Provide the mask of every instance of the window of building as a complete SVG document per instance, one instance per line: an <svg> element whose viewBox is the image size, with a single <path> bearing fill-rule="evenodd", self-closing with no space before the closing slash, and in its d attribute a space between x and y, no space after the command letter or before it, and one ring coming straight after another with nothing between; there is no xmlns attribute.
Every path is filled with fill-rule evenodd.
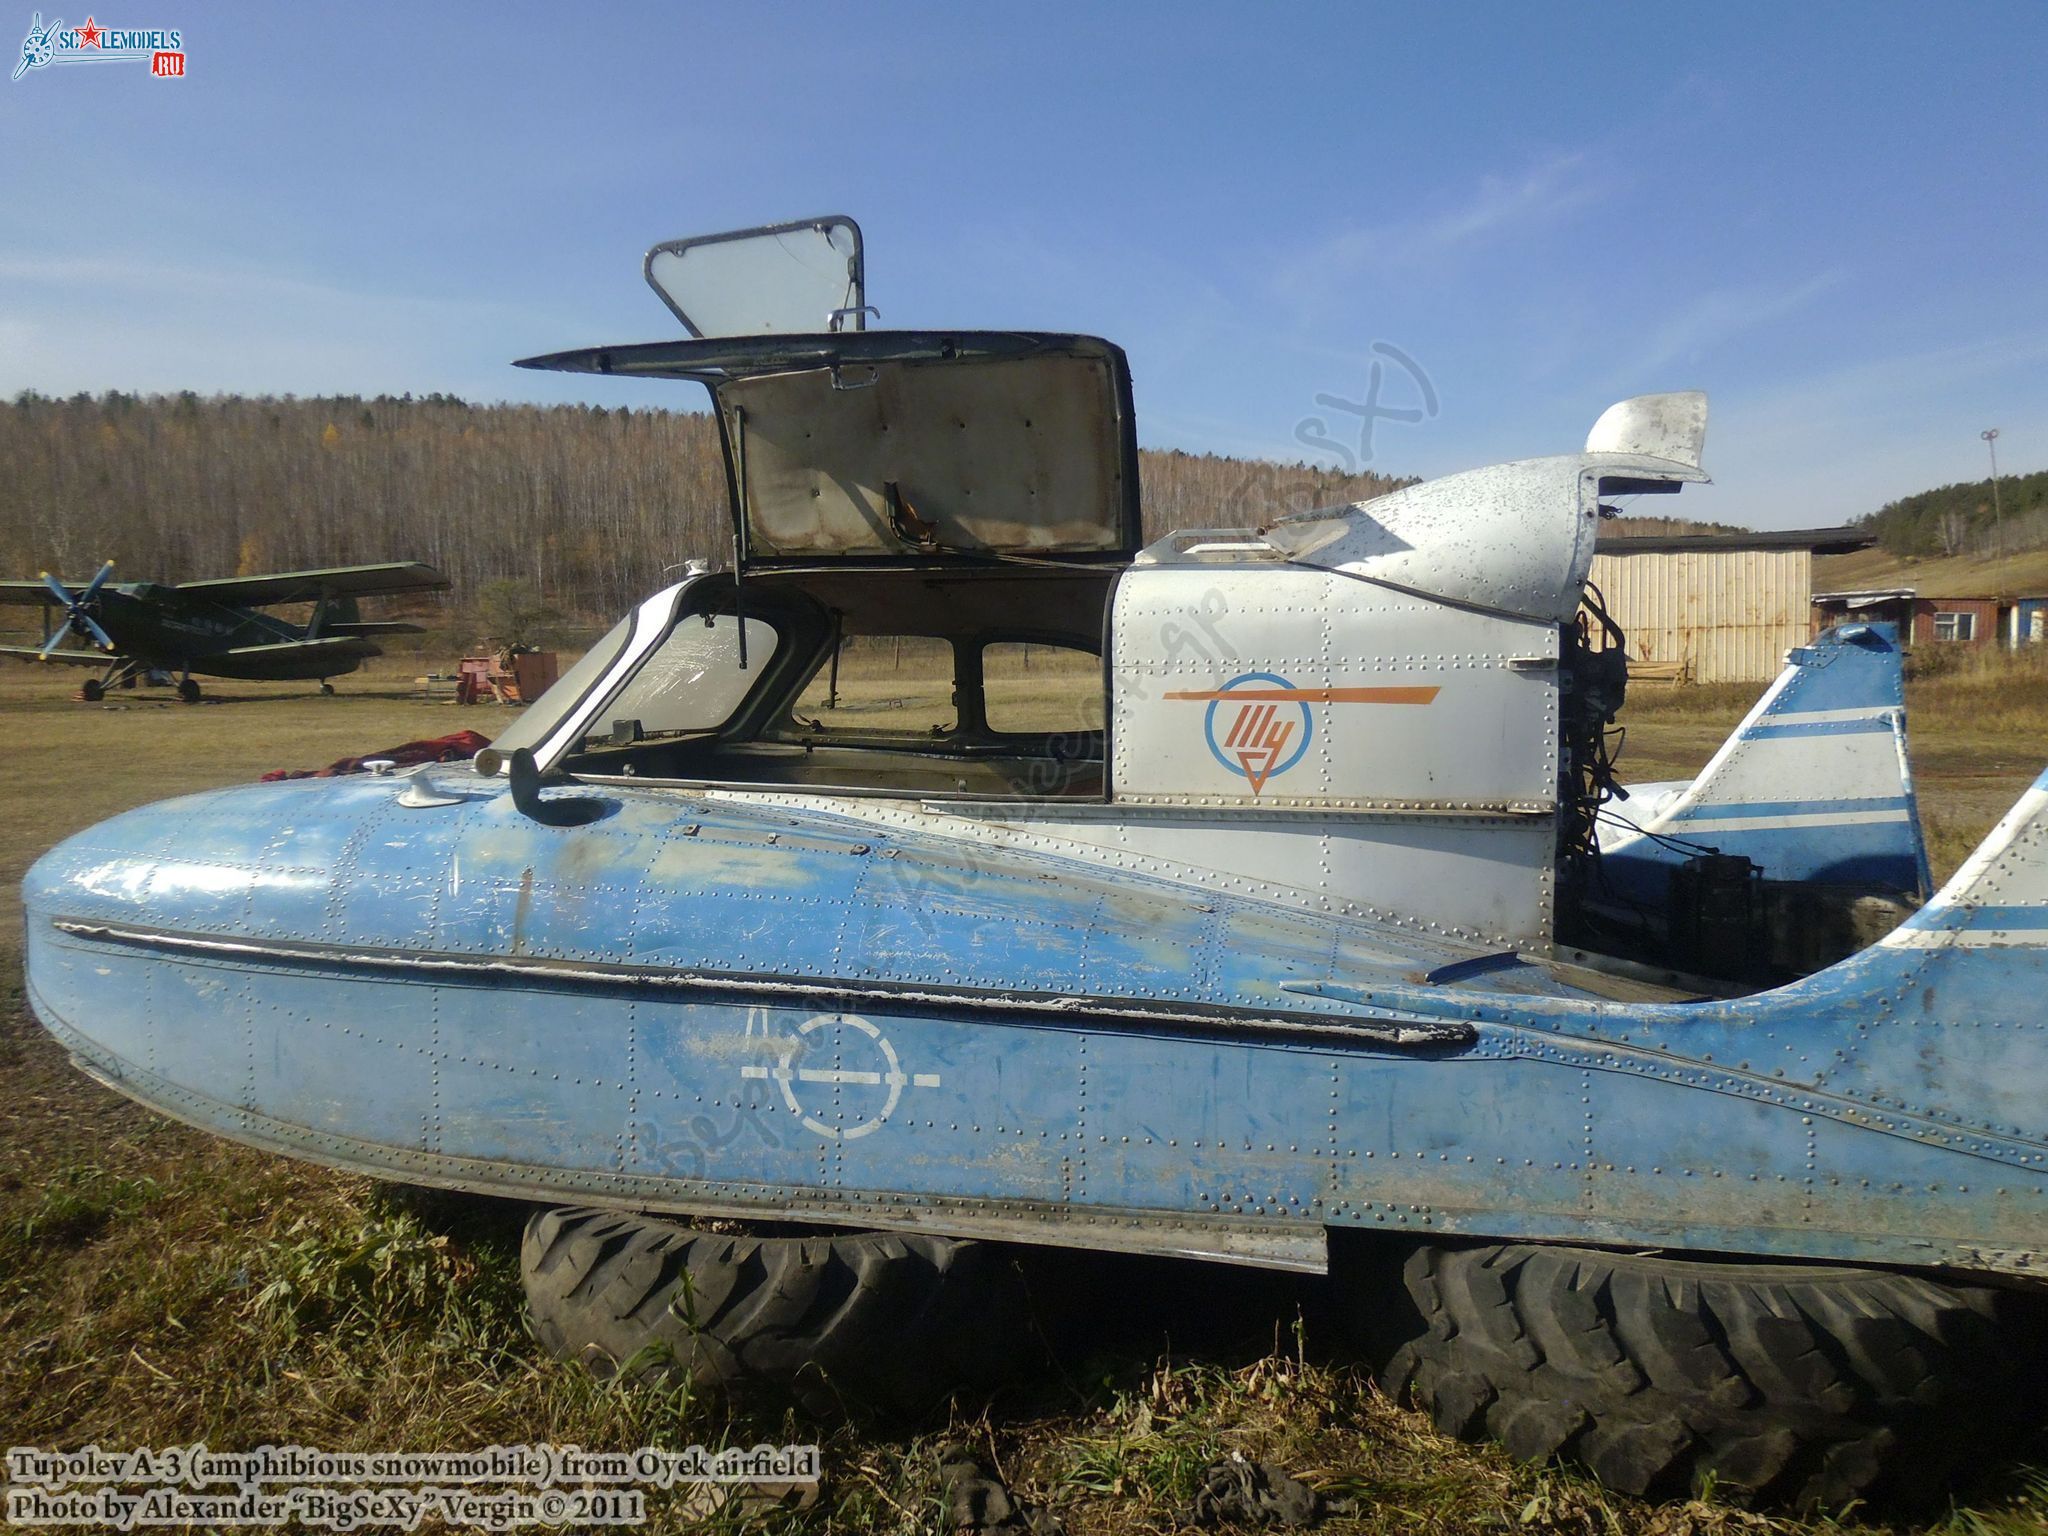
<svg viewBox="0 0 2048 1536"><path fill-rule="evenodd" d="M1934 616L1934 636L1937 641L1974 641L1976 616L1973 612L1937 612Z"/></svg>
<svg viewBox="0 0 2048 1536"><path fill-rule="evenodd" d="M1024 642L1005 642L987 645L982 651L985 716L990 730L1000 733L1071 737L1104 729L1103 664L1098 656L1076 648Z"/></svg>

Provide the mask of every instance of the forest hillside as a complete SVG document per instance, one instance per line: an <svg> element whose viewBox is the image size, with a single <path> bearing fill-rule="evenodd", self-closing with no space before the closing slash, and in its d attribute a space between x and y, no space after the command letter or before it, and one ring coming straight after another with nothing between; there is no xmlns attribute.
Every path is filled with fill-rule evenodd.
<svg viewBox="0 0 2048 1536"><path fill-rule="evenodd" d="M622 612L689 557L730 557L726 492L712 419L692 412L501 404L481 407L446 396L386 398L139 397L113 393L58 400L27 394L0 408L0 575L30 576L44 567L80 579L113 557L123 578L173 580L398 559L423 559L450 575L457 600L511 580L567 620L603 620ZM1403 482L1380 475L1344 475L1311 466L1147 450L1140 457L1147 537L1178 527L1240 526L1379 494Z"/></svg>

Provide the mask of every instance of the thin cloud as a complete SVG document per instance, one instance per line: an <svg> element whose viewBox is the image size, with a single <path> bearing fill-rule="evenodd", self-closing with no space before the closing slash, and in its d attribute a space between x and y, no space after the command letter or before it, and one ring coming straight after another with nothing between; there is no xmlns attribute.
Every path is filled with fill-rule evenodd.
<svg viewBox="0 0 2048 1536"><path fill-rule="evenodd" d="M1420 218L1352 228L1325 239L1280 268L1277 285L1284 291L1301 292L1350 278L1369 268L1416 265L1487 245L1531 223L1550 220L1605 197L1610 188L1582 153L1556 154L1513 176L1485 175L1458 203Z"/></svg>
<svg viewBox="0 0 2048 1536"><path fill-rule="evenodd" d="M312 280L296 274L245 267L199 267L159 264L115 257L26 258L0 255L0 281L56 287L113 289L144 297L225 298L246 302L267 300L300 306L363 305L391 309L410 306L444 315L451 306L479 313L521 314L516 307L463 295L375 293Z"/></svg>
<svg viewBox="0 0 2048 1536"><path fill-rule="evenodd" d="M2032 373L2048 361L2048 332L2036 329L1952 346L1869 359L1806 375L1742 398L1730 411L1758 430L1809 441L1817 424L1847 427L1900 416L1923 414L1930 405L1952 399L1974 387L2016 372ZM2038 392L2030 384L2024 392L2029 398Z"/></svg>
<svg viewBox="0 0 2048 1536"><path fill-rule="evenodd" d="M1983 475L1985 462L1977 431L2004 415L2015 423L2042 417L2043 395L2038 380L2048 357L2048 332L2036 329L1952 346L1879 357L1830 368L1751 393L1727 391L1717 402L1707 465L1718 481L1708 516L1767 528L1854 520L1892 500L1944 482ZM2020 474L2041 458L2022 451L2001 467ZM1995 397L2004 404L1987 419L1978 402Z"/></svg>
<svg viewBox="0 0 2048 1536"><path fill-rule="evenodd" d="M1775 288L1758 286L1709 290L1654 328L1645 352L1622 377L1634 378L1654 373L1674 363L1692 361L1733 336L1769 323L1800 310L1844 279L1845 271L1829 270L1790 287Z"/></svg>
<svg viewBox="0 0 2048 1536"><path fill-rule="evenodd" d="M52 393L105 390L342 393L443 389L477 398L544 392L503 366L521 348L535 352L562 329L562 317L468 294L370 292L334 284L290 270L151 262L118 256L34 257L0 253L0 281L15 295L7 325L0 332L0 396L29 388Z"/></svg>

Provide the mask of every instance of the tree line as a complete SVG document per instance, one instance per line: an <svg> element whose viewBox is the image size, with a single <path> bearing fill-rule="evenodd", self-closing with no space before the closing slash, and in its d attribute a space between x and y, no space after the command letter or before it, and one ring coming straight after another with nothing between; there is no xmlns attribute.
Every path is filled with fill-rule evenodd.
<svg viewBox="0 0 2048 1536"><path fill-rule="evenodd" d="M450 576L457 604L510 582L570 620L605 621L664 583L686 559L730 557L727 490L713 421L701 412L566 405L474 404L443 395L361 398L139 396L116 393L53 399L26 392L0 411L0 575L28 575L45 568L80 579L113 557L123 578L172 580L400 559L425 560ZM1314 466L1145 449L1140 458L1146 537L1180 527L1252 526L1297 511L1375 496L1406 482L1378 474L1344 474Z"/></svg>
<svg viewBox="0 0 2048 1536"><path fill-rule="evenodd" d="M1995 503L1990 479L1944 485L1890 503L1862 519L1886 551L1898 556L1948 556L2001 553L2048 545L2048 470L1999 478Z"/></svg>

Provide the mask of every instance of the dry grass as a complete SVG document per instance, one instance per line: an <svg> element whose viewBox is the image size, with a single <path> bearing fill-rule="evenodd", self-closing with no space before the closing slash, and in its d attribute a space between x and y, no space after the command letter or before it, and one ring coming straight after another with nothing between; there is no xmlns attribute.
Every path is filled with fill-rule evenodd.
<svg viewBox="0 0 2048 1536"><path fill-rule="evenodd" d="M1028 1392L914 1429L802 1426L767 1406L735 1408L682 1394L604 1387L541 1356L520 1322L516 1277L518 1209L492 1202L421 1199L198 1134L134 1107L77 1075L25 1013L18 964L16 886L28 860L54 840L121 807L468 725L490 732L505 715L412 701L398 669L349 681L332 700L299 688L219 684L220 704L186 709L146 693L90 708L67 701L74 681L23 668L0 673L0 709L13 769L0 816L0 1073L11 1093L0 1127L0 1420L13 1444L297 1443L349 1449L456 1448L554 1438L602 1448L824 1437L827 1489L815 1510L760 1516L755 1529L924 1532L934 1521L937 1448L958 1439L977 1443L1022 1493L1053 1503L1076 1533L1177 1530L1201 1466L1231 1449L1284 1462L1327 1491L1333 1532L1646 1536L1887 1531L1857 1521L1771 1521L1713 1501L1655 1507L1605 1493L1589 1481L1441 1439L1420 1416L1389 1404L1297 1325L1317 1293L1307 1284L1242 1282L1221 1327L1196 1315L1220 1287L1212 1272L1156 1264L1133 1281L1145 1319L1108 1331L1102 1350ZM1931 823L1959 842L1990 822L2047 754L2048 674L1986 669L1915 680L1920 770ZM1644 693L1629 751L1636 778L1693 771L1748 704L1749 690ZM2048 1483L2012 1468L1932 1528L1944 1536L2010 1536L2048 1529ZM657 1499L656 1531L685 1528L678 1503Z"/></svg>
<svg viewBox="0 0 2048 1536"><path fill-rule="evenodd" d="M1843 591L1911 587L1923 597L1955 597L2005 595L2035 595L2048 590L2048 548L2015 549L2008 555L1976 554L1947 557L1900 557L1878 547L1849 554L1816 558L1814 570L1815 591Z"/></svg>

